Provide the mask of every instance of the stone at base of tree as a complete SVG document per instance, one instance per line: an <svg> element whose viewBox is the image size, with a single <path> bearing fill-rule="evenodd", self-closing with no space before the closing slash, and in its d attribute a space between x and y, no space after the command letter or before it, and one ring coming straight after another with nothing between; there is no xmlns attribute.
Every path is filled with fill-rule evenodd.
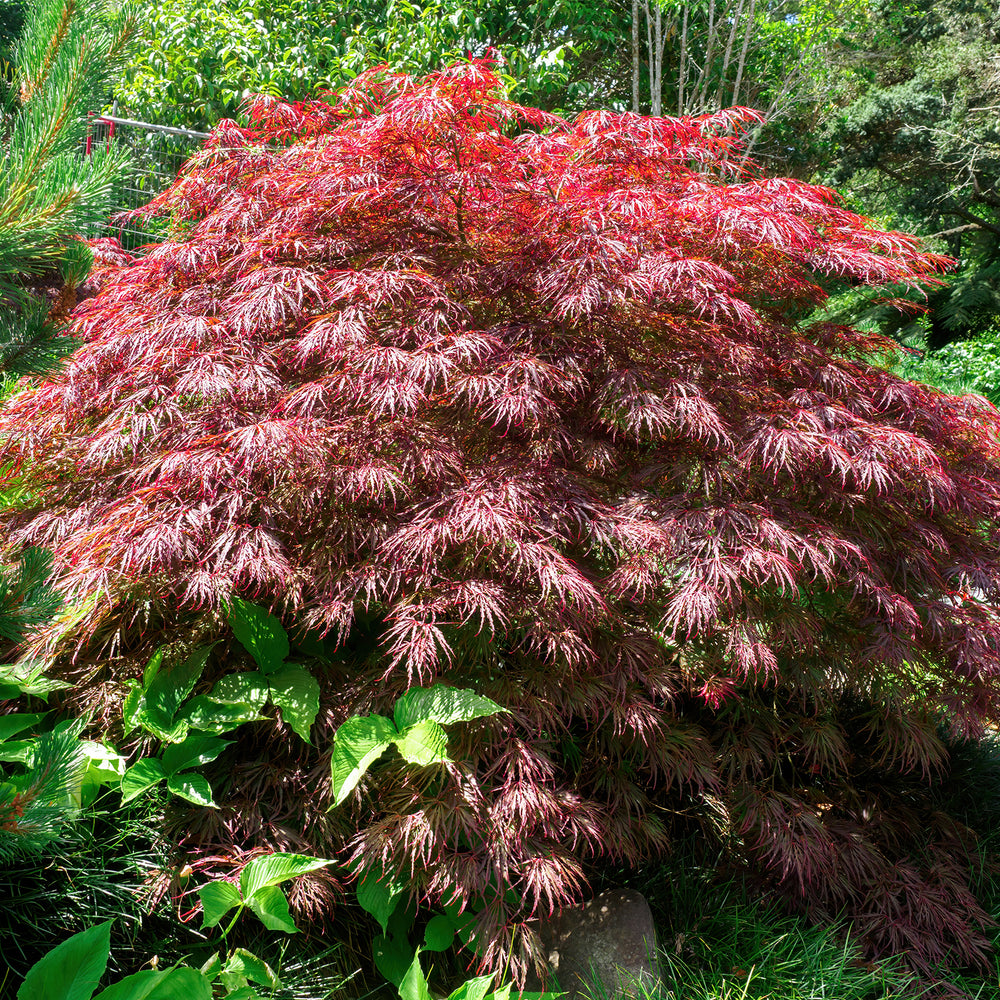
<svg viewBox="0 0 1000 1000"><path fill-rule="evenodd" d="M566 1000L582 1000L586 997L611 1000L624 996L644 996L657 993L661 984L652 914L645 898L633 889L607 890L581 906L566 908L539 922L538 931L548 966L548 975L543 987L567 992ZM543 984L536 976L525 985L530 990L539 990Z"/></svg>

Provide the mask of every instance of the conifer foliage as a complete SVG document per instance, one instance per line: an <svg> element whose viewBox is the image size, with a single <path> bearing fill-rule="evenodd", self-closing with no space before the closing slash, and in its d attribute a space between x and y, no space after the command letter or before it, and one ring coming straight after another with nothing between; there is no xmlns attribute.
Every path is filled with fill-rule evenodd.
<svg viewBox="0 0 1000 1000"><path fill-rule="evenodd" d="M67 658L112 650L119 682L164 638L191 625L225 634L219 609L239 594L337 642L309 754L262 749L260 731L243 745L225 809L200 823L188 843L212 853L293 835L315 853L390 871L428 902L459 902L477 917L472 941L485 965L532 959L531 918L581 896L594 863L638 864L668 848L676 826L693 823L814 915L846 913L870 949L907 951L921 967L984 957L983 913L967 888L971 833L935 808L928 789L948 769L947 731L974 735L998 707L1000 419L986 404L902 381L869 360L888 343L845 327L801 324L828 274L860 283L929 283L945 261L843 209L829 189L738 172L740 134L757 116L744 108L683 120L591 111L571 122L506 101L490 64L476 61L418 81L373 71L323 103L255 102L246 129L227 121L151 210L175 215L178 235L129 265L108 267L102 292L76 309L73 330L84 342L63 372L12 400L1 417L2 461L29 498L4 520L17 544L54 547L69 595L99 594L49 646ZM331 733L349 714L385 713L410 685L470 687L510 711L452 732L451 762L419 767L388 759L369 771L347 802L329 815ZM280 788L260 775L287 766Z"/></svg>

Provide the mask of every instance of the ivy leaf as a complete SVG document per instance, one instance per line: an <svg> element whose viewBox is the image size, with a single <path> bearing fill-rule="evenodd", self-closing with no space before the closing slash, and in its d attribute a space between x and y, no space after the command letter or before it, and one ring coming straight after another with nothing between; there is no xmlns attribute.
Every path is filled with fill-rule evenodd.
<svg viewBox="0 0 1000 1000"><path fill-rule="evenodd" d="M182 775L176 774L167 775L167 788L171 793L188 801L195 805L216 808L212 795L212 789L206 778L199 774L190 773Z"/></svg>
<svg viewBox="0 0 1000 1000"><path fill-rule="evenodd" d="M450 760L447 753L447 735L438 723L430 720L424 720L408 728L395 742L400 753L407 762L424 766L437 762L445 762Z"/></svg>
<svg viewBox="0 0 1000 1000"><path fill-rule="evenodd" d="M269 677L271 701L281 709L285 720L304 741L309 743L310 730L319 710L320 687L317 680L306 670L300 666L289 663Z"/></svg>
<svg viewBox="0 0 1000 1000"><path fill-rule="evenodd" d="M110 951L110 933L112 921L107 921L72 936L58 945L41 958L29 971L17 994L17 1000L90 1000L106 968Z"/></svg>
<svg viewBox="0 0 1000 1000"><path fill-rule="evenodd" d="M335 734L332 767L334 806L342 803L358 783L371 764L387 750L400 734L388 719L376 714L365 717L352 717L340 726Z"/></svg>
<svg viewBox="0 0 1000 1000"><path fill-rule="evenodd" d="M268 675L278 670L290 651L287 633L277 618L262 608L239 598L234 598L228 610L228 620L237 638L254 659L264 674Z"/></svg>
<svg viewBox="0 0 1000 1000"><path fill-rule="evenodd" d="M455 688L439 684L429 688L412 688L397 700L394 707L394 720L397 728L401 731L422 721L429 720L444 725L507 712L505 708L471 690Z"/></svg>
<svg viewBox="0 0 1000 1000"><path fill-rule="evenodd" d="M203 930L216 926L224 915L229 912L232 908L241 904L244 900L235 886L229 882L215 881L199 888L198 895L203 907Z"/></svg>
<svg viewBox="0 0 1000 1000"><path fill-rule="evenodd" d="M166 777L166 773L159 760L152 758L143 758L125 772L121 780L122 804L128 803Z"/></svg>
<svg viewBox="0 0 1000 1000"><path fill-rule="evenodd" d="M271 884L258 890L246 900L247 905L258 917L267 929L283 931L287 933L297 933L298 929L292 921L289 912L287 900L280 888Z"/></svg>
<svg viewBox="0 0 1000 1000"><path fill-rule="evenodd" d="M253 860L244 867L240 875L240 889L247 901L263 888L277 885L284 881L324 867L332 863L330 860L301 855L280 852L276 852Z"/></svg>

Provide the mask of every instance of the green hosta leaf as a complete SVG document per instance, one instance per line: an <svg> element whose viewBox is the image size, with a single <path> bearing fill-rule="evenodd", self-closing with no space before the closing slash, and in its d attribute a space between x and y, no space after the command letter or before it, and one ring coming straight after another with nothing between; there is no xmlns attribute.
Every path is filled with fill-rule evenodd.
<svg viewBox="0 0 1000 1000"><path fill-rule="evenodd" d="M226 993L224 1000L262 1000L259 994L251 987L247 986Z"/></svg>
<svg viewBox="0 0 1000 1000"><path fill-rule="evenodd" d="M94 1000L212 1000L212 992L209 980L198 971L187 967L181 967L160 972L150 971L142 972L129 976L100 993Z"/></svg>
<svg viewBox="0 0 1000 1000"><path fill-rule="evenodd" d="M163 768L168 776L215 760L231 742L222 740L213 736L199 735L189 735L182 743L171 745L163 751L161 759Z"/></svg>
<svg viewBox="0 0 1000 1000"><path fill-rule="evenodd" d="M239 703L253 706L258 711L262 709L268 698L269 692L268 681L262 673L256 671L226 675L217 682L210 695L211 699L216 702Z"/></svg>
<svg viewBox="0 0 1000 1000"><path fill-rule="evenodd" d="M259 721L264 718L259 713L259 708L252 704L220 702L207 695L200 695L188 701L179 716L193 729L219 734L233 730L243 723Z"/></svg>
<svg viewBox="0 0 1000 1000"><path fill-rule="evenodd" d="M247 901L262 888L278 885L282 882L329 865L332 861L313 857L279 852L252 860L245 866L240 875L240 888Z"/></svg>
<svg viewBox="0 0 1000 1000"><path fill-rule="evenodd" d="M171 793L196 805L216 808L212 795L212 789L206 778L198 774L188 773L186 774L172 774L167 777L167 788Z"/></svg>
<svg viewBox="0 0 1000 1000"><path fill-rule="evenodd" d="M122 709L124 730L126 736L140 725L140 713L145 695L142 688L136 680L129 680L127 683L129 690L124 700Z"/></svg>
<svg viewBox="0 0 1000 1000"><path fill-rule="evenodd" d="M405 939L386 936L378 936L373 943L373 955L376 968L387 980L397 987L401 984L413 960L414 950Z"/></svg>
<svg viewBox="0 0 1000 1000"><path fill-rule="evenodd" d="M288 664L269 676L271 701L281 709L285 720L302 739L308 743L311 727L319 710L319 701L320 689L317 680L306 670L300 666Z"/></svg>
<svg viewBox="0 0 1000 1000"><path fill-rule="evenodd" d="M221 956L217 953L213 953L205 962L200 969L201 974L210 982L214 982L221 972L222 968ZM228 908L223 913L227 912Z"/></svg>
<svg viewBox="0 0 1000 1000"><path fill-rule="evenodd" d="M417 948L414 954L413 959L398 989L401 1000L431 1000L427 982L422 970L420 962L421 949Z"/></svg>
<svg viewBox="0 0 1000 1000"><path fill-rule="evenodd" d="M155 713L163 718L168 725L173 721L178 709L191 692L204 670L205 664L215 644L198 648L182 661L160 667L145 685L145 706L142 714Z"/></svg>
<svg viewBox="0 0 1000 1000"><path fill-rule="evenodd" d="M222 971L223 981L231 989L244 985L248 981L273 989L278 989L280 984L276 975L269 965L257 956L242 948L236 948L226 963ZM238 978L243 981L230 987L224 978L228 975Z"/></svg>
<svg viewBox="0 0 1000 1000"><path fill-rule="evenodd" d="M239 598L234 598L228 612L229 622L237 638L251 655L265 674L270 674L277 671L290 652L287 634L278 619L262 608Z"/></svg>
<svg viewBox="0 0 1000 1000"><path fill-rule="evenodd" d="M18 713L0 716L0 743L15 735L33 727L44 718L47 713L31 714Z"/></svg>
<svg viewBox="0 0 1000 1000"><path fill-rule="evenodd" d="M159 709L149 707L144 701L140 706L138 712L138 721L142 728L163 742L172 743L183 741L188 736L189 725L186 720L169 718Z"/></svg>
<svg viewBox="0 0 1000 1000"><path fill-rule="evenodd" d="M220 881L215 881L199 888L198 895L203 907L203 930L216 926L225 914L229 912L232 908L241 904L243 900L237 888L231 883Z"/></svg>
<svg viewBox="0 0 1000 1000"><path fill-rule="evenodd" d="M447 1000L484 1000L490 990L494 979L494 974L469 980L462 984L450 994Z"/></svg>
<svg viewBox="0 0 1000 1000"><path fill-rule="evenodd" d="M419 765L426 765L437 762L444 762L450 759L447 754L447 734L437 722L425 720L408 728L395 742L400 753L407 762Z"/></svg>
<svg viewBox="0 0 1000 1000"><path fill-rule="evenodd" d="M438 915L431 918L425 929L424 940L424 946L426 950L439 952L444 951L451 946L455 935L455 925L448 916Z"/></svg>
<svg viewBox="0 0 1000 1000"><path fill-rule="evenodd" d="M159 760L152 758L143 758L125 772L121 780L122 802L124 804L132 800L165 778L166 774Z"/></svg>
<svg viewBox="0 0 1000 1000"><path fill-rule="evenodd" d="M332 768L334 805L341 804L356 786L370 765L390 747L399 734L390 721L382 716L371 715L367 717L352 717L340 726L335 735Z"/></svg>
<svg viewBox="0 0 1000 1000"><path fill-rule="evenodd" d="M17 1000L90 1000L105 970L109 956L111 920L73 935L51 950L30 969L17 994Z"/></svg>
<svg viewBox="0 0 1000 1000"><path fill-rule="evenodd" d="M271 884L260 889L247 899L247 905L258 917L267 929L283 931L289 933L297 933L297 929L290 917L287 900L280 888Z"/></svg>
<svg viewBox="0 0 1000 1000"><path fill-rule="evenodd" d="M384 933L387 932L389 918L395 909L400 897L405 890L405 884L394 880L380 869L367 871L359 881L357 888L357 897L360 905L378 921Z"/></svg>
<svg viewBox="0 0 1000 1000"><path fill-rule="evenodd" d="M46 677L44 671L47 665L45 661L31 660L24 660L16 663L0 665L0 700L16 697L20 694L32 695L47 700L48 694L55 690L64 689L73 686L66 682Z"/></svg>
<svg viewBox="0 0 1000 1000"><path fill-rule="evenodd" d="M79 794L81 807L92 803L102 786L107 785L119 786L126 770L126 759L102 743L91 741L80 741L79 746L86 762L80 778Z"/></svg>
<svg viewBox="0 0 1000 1000"><path fill-rule="evenodd" d="M165 648L161 647L155 651L144 669L142 684L142 689L146 691L157 675L162 664L165 654Z"/></svg>
<svg viewBox="0 0 1000 1000"><path fill-rule="evenodd" d="M422 721L429 720L444 725L507 712L506 709L487 698L477 695L472 690L454 688L439 684L429 688L412 688L397 700L394 709L395 726L401 731Z"/></svg>

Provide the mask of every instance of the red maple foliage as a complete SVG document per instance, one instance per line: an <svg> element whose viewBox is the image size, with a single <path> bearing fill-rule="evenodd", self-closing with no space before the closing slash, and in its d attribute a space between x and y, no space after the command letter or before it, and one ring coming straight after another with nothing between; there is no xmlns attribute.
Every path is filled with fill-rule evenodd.
<svg viewBox="0 0 1000 1000"><path fill-rule="evenodd" d="M98 595L62 635L60 650L112 650L118 675L184 623L208 621L236 593L341 641L344 662L326 676L318 755L284 753L281 808L264 809L277 749L237 766L229 799L241 807L206 825L203 841L284 842L326 853L347 842L359 858L406 874L415 893L479 906L479 952L487 965L532 954L531 917L579 897L596 860L638 864L666 849L679 814L818 915L845 913L873 951L907 951L921 967L982 959L984 914L968 890L967 831L932 806L927 788L949 762L942 728L975 735L999 705L1000 417L985 403L902 381L871 360L892 345L851 328L804 323L827 275L860 283L925 283L945 263L904 234L879 231L822 187L742 173L735 167L746 108L683 120L591 111L571 122L505 101L491 67L480 61L416 80L374 71L324 102L253 104L249 128L226 122L150 210L175 216L177 237L104 276L104 289L74 314L81 347L61 373L14 398L0 417L5 482L31 489L20 510L2 516L16 544L54 547L67 592ZM369 775L350 804L329 817L329 734L348 713L385 710L408 685L439 680L476 688L512 710L468 729L445 780L391 764Z"/></svg>

